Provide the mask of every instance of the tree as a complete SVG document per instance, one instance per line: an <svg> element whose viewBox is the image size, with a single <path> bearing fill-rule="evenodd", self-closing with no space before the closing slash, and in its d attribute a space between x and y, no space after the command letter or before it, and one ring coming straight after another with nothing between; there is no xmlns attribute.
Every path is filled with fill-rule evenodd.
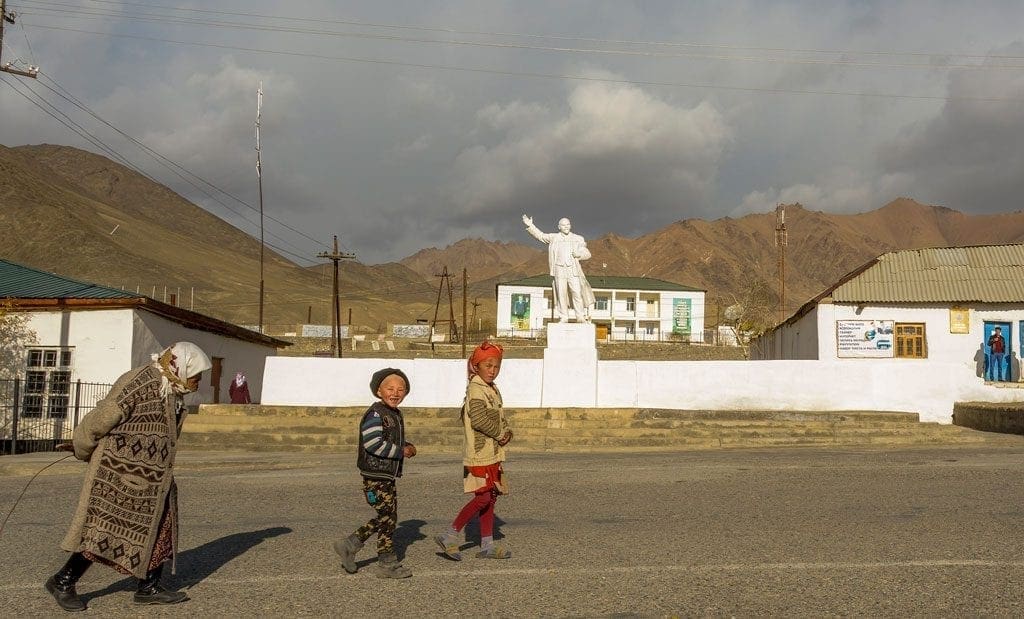
<svg viewBox="0 0 1024 619"><path fill-rule="evenodd" d="M745 356L749 358L749 344L752 339L761 335L775 325L774 315L778 304L776 296L769 285L762 279L751 279L742 283L738 294L732 295L733 303L725 309L723 322L731 328L736 336L737 342L742 348Z"/></svg>
<svg viewBox="0 0 1024 619"><path fill-rule="evenodd" d="M15 312L10 300L0 301L0 379L12 379L22 375L24 371L26 348L36 342L37 335L29 326L29 316L24 313Z"/></svg>

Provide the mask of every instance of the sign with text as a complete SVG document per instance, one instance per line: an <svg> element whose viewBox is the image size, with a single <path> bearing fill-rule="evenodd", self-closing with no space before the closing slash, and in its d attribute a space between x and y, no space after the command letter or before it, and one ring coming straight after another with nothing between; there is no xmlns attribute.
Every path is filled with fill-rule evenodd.
<svg viewBox="0 0 1024 619"><path fill-rule="evenodd" d="M692 308L692 299L688 298L673 298L672 327L673 333L678 334L687 334L691 333Z"/></svg>
<svg viewBox="0 0 1024 619"><path fill-rule="evenodd" d="M969 322L970 318L969 313L969 309L954 307L949 309L950 315L950 333L959 334L965 334L969 333Z"/></svg>
<svg viewBox="0 0 1024 619"><path fill-rule="evenodd" d="M890 358L894 356L893 345L893 337L894 321L888 320L837 320L836 324L837 334L837 356L841 358Z"/></svg>

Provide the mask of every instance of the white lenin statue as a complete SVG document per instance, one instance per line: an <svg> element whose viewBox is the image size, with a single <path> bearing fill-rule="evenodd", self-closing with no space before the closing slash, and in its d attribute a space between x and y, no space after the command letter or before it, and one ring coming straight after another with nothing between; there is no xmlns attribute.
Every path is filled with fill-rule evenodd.
<svg viewBox="0 0 1024 619"><path fill-rule="evenodd" d="M589 259L591 255L582 236L570 232L571 224L569 218L561 218L558 223L559 233L544 233L534 226L532 218L525 214L521 217L528 233L548 246L549 268L553 281L555 311L560 322L567 322L569 317L568 309L570 296L577 321L590 322L590 309L595 301L592 290L583 272L580 261Z"/></svg>

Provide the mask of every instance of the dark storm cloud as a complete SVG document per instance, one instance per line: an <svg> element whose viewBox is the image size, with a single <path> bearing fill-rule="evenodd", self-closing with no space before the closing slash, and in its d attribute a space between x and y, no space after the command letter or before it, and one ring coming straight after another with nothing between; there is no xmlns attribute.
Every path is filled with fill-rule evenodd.
<svg viewBox="0 0 1024 619"><path fill-rule="evenodd" d="M1024 69L991 69L956 73L950 81L948 92L951 99L936 117L914 124L881 148L879 157L884 169L912 177L912 184L919 199L942 204L965 212L988 213L1021 209L1024 190L1024 115ZM1019 43L997 51L992 55L1024 57L1024 44ZM1001 99L997 101L969 100L980 95ZM988 60L986 65L1007 64L1005 60Z"/></svg>

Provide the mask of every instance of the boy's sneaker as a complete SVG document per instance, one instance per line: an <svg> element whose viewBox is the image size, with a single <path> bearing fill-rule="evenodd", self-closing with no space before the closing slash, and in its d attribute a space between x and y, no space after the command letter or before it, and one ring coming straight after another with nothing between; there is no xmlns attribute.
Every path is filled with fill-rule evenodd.
<svg viewBox="0 0 1024 619"><path fill-rule="evenodd" d="M490 547L483 549L475 555L478 558L505 559L511 558L513 552L502 546L495 545Z"/></svg>
<svg viewBox="0 0 1024 619"><path fill-rule="evenodd" d="M459 544L455 542L449 542L448 538L441 534L434 536L434 540L441 549L444 555L449 558L456 561L461 561L462 558Z"/></svg>
<svg viewBox="0 0 1024 619"><path fill-rule="evenodd" d="M363 546L363 542L356 535L351 535L343 540L334 541L333 547L336 553L341 556L342 567L348 574L355 574L358 568L355 560L356 555Z"/></svg>
<svg viewBox="0 0 1024 619"><path fill-rule="evenodd" d="M399 579L407 578L412 576L412 571L400 563L394 553L387 553L378 556L377 577Z"/></svg>

